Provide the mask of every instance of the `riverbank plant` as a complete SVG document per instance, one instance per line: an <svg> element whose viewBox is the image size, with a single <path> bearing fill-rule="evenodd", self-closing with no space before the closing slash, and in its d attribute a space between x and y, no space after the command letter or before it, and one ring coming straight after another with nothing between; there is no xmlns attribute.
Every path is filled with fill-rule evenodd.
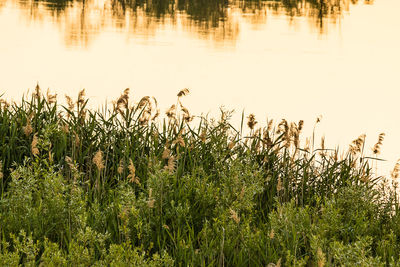
<svg viewBox="0 0 400 267"><path fill-rule="evenodd" d="M189 92L186 88L178 93L177 102L161 116L155 98L144 97L135 102L131 100L128 88L111 106L98 111L86 108L88 102L82 90L76 100L67 97L65 106L58 104L56 95L43 95L38 86L33 96L11 104L1 101L0 124L1 199L0 204L0 266L7 266L187 266L386 266L400 264L400 217L396 186L400 164L391 173L394 180L378 177L372 172L371 166L379 151L384 135L380 136L371 156L366 156L365 136L361 135L343 152L327 149L312 137L302 142L303 121L292 123L283 120L276 124L270 120L262 127L253 115L243 116L242 127L236 130L230 123L231 112L221 111L220 118L193 117L181 101Z"/></svg>

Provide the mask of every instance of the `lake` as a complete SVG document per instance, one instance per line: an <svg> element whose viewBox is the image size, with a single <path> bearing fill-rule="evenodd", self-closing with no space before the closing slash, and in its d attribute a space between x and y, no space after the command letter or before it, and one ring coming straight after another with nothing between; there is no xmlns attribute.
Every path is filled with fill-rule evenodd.
<svg viewBox="0 0 400 267"><path fill-rule="evenodd" d="M317 117L322 114L323 118L317 129L317 134L326 136L328 148L338 145L344 148L361 134L367 134L367 149L373 146L381 132L386 133L381 157L387 159L380 167L380 173L387 173L400 155L400 121L399 117L400 83L400 33L400 0L353 1L341 0L286 0L278 1L244 0L240 1L218 0L50 0L0 0L0 92L5 98L18 100L38 83L45 89L49 88L60 96L77 94L84 87L93 107L99 107L117 97L128 86L137 100L146 95L155 96L164 110L176 101L176 93L183 88L189 88L191 92L184 102L194 114L209 113L216 116L221 106L236 111L233 121L238 125L243 109L245 114L254 113L259 123L266 124L266 118L296 120L303 119L309 135Z"/></svg>

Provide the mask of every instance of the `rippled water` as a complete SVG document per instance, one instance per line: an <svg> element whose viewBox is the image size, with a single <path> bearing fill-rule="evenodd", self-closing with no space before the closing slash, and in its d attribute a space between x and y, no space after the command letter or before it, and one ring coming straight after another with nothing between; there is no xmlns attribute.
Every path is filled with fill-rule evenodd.
<svg viewBox="0 0 400 267"><path fill-rule="evenodd" d="M164 107L174 102L177 91L185 87L191 88L191 95L184 100L193 113L209 112L216 115L220 106L237 110L235 121L239 120L242 111L255 113L259 122L264 123L267 118L296 120L304 119L311 129L316 117L322 113L323 119L318 132L327 136L328 145L346 145L362 133L366 133L371 147L381 131L387 133L382 156L390 161L382 168L387 170L400 155L400 130L399 115L400 83L398 78L400 71L400 20L398 16L400 0L355 1L330 0L294 0L272 1L250 0L235 1L217 0L72 0L68 1L16 0L0 0L0 90L7 98L18 99L38 82L44 88L50 88L60 95L74 95L85 87L93 105L97 106L118 96L123 89L130 87L137 98L146 95L155 96Z"/></svg>

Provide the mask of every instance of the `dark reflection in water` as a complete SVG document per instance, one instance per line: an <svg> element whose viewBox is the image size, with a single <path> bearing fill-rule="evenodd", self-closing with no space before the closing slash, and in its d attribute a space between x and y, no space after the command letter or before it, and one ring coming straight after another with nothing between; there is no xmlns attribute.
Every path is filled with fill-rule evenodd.
<svg viewBox="0 0 400 267"><path fill-rule="evenodd" d="M201 38L212 39L218 42L234 41L238 38L240 20L243 19L256 25L266 23L267 16L274 15L285 15L291 22L295 22L296 17L305 17L318 33L323 35L327 30L326 23L339 20L344 11L348 11L351 4L356 4L359 0L232 0L18 0L7 0L11 2L16 3L21 10L25 11L28 18L34 20L42 20L50 18L64 30L67 46L87 46L93 38L101 31L109 27L114 29L127 31L133 34L139 34L143 36L149 36L165 26L179 27L194 33ZM363 3L371 4L371 1L367 0Z"/></svg>

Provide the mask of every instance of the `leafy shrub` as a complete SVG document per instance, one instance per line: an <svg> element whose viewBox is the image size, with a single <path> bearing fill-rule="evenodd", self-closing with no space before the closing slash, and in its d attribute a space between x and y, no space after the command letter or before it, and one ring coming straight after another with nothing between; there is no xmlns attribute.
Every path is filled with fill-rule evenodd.
<svg viewBox="0 0 400 267"><path fill-rule="evenodd" d="M11 175L12 179L8 189L0 203L2 231L6 233L18 233L22 230L33 235L34 240L42 239L46 237L54 242L65 242L80 229L85 226L86 220L85 201L82 190L77 184L67 184L63 177L52 169L48 169L41 167L38 163L28 164L26 161L25 166L19 166Z"/></svg>

